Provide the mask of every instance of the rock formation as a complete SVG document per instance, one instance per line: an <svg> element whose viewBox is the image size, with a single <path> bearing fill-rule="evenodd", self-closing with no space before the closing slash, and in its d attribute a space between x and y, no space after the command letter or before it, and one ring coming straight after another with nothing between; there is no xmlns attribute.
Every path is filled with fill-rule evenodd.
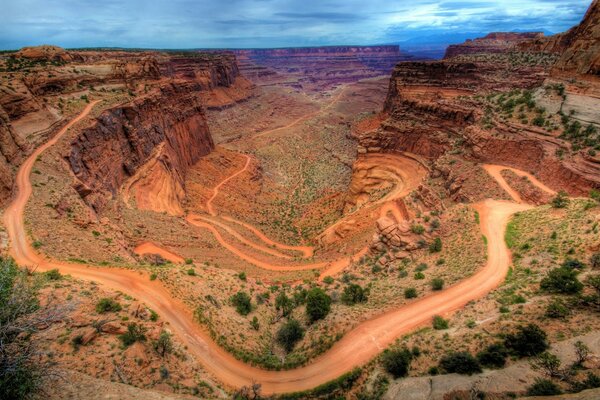
<svg viewBox="0 0 600 400"><path fill-rule="evenodd" d="M445 54L444 59L448 59L460 55L465 55L481 53L486 53L490 54L497 53L502 53L522 43L544 38L543 32L526 32L522 33L512 32L493 32L482 38L468 39L465 43L448 46Z"/></svg>
<svg viewBox="0 0 600 400"><path fill-rule="evenodd" d="M240 66L244 75L250 77L259 83L270 83L275 80L282 79L288 82L290 86L325 88L342 83L352 82L362 79L390 73L396 63L400 61L411 59L411 57L401 53L399 47L394 45L385 46L339 46L263 49L234 50L234 52L242 61ZM295 77L297 81L291 80L290 77Z"/></svg>
<svg viewBox="0 0 600 400"><path fill-rule="evenodd" d="M512 46L488 48L483 43L499 40L504 43L525 42L519 35L507 37L496 34L488 35L485 40L463 46L461 55L439 62L406 62L398 64L393 71L383 114L384 120L380 129L359 135L359 152L394 152L407 151L435 159L450 151L460 152L467 158L481 162L502 164L537 173L541 179L559 189L564 189L579 195L587 195L590 189L600 187L600 164L591 155L595 150L580 150L562 138L559 127L554 128L553 135L551 129L524 124L494 112L486 98L501 93L508 93L516 89L520 92L542 93L558 83L550 78L567 71L591 75L598 73L598 26L599 2L594 0L582 24L567 33L569 40L561 40L568 45L554 65L545 54L520 53ZM581 85L566 81L562 87L566 87L562 96L556 100L556 117L560 107L568 105L576 118L590 114L587 108L597 100L598 87L592 81ZM464 48L474 48L495 52L493 57L481 57L480 53L465 54ZM592 125L598 122L597 118L585 118ZM540 41L536 33L531 42ZM450 55L457 52L455 48L450 50ZM542 114L547 115L545 109L540 109ZM563 155L569 148L572 153ZM536 100L532 97L532 108Z"/></svg>

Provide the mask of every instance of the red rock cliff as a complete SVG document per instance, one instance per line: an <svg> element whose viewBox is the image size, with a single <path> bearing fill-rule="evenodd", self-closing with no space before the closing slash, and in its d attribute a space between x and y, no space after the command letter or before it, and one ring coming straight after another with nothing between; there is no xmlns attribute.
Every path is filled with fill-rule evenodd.
<svg viewBox="0 0 600 400"><path fill-rule="evenodd" d="M510 32L493 32L482 38L470 39L463 44L449 45L443 59L447 59L461 55L465 55L483 53L502 53L511 50L521 43L530 42L533 40L541 40L545 35L541 32L526 32L522 33Z"/></svg>

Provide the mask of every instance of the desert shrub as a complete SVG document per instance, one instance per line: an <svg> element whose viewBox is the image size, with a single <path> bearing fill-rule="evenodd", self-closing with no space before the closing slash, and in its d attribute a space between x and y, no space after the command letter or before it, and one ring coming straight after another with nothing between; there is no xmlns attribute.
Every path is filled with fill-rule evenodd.
<svg viewBox="0 0 600 400"><path fill-rule="evenodd" d="M580 270L585 268L585 264L579 260L577 259L567 258L561 265L562 267L571 269Z"/></svg>
<svg viewBox="0 0 600 400"><path fill-rule="evenodd" d="M433 240L429 247L429 251L432 253L440 252L442 249L442 243L441 238L438 237Z"/></svg>
<svg viewBox="0 0 600 400"><path fill-rule="evenodd" d="M491 368L501 368L505 365L508 355L508 351L505 346L501 343L495 343L490 345L483 350L477 354L477 358L480 364L486 367Z"/></svg>
<svg viewBox="0 0 600 400"><path fill-rule="evenodd" d="M119 336L120 339L125 347L127 347L137 342L142 342L146 340L145 334L146 330L143 326L136 323L130 323L127 327L127 331Z"/></svg>
<svg viewBox="0 0 600 400"><path fill-rule="evenodd" d="M562 267L556 268L550 271L547 276L542 279L540 283L540 287L545 290L552 293L573 294L579 293L583 288L583 284L577 279L577 271L569 268Z"/></svg>
<svg viewBox="0 0 600 400"><path fill-rule="evenodd" d="M409 350L405 348L401 349L397 349L385 350L382 356L382 364L385 369L388 372L396 378L403 377L408 374L413 356Z"/></svg>
<svg viewBox="0 0 600 400"><path fill-rule="evenodd" d="M467 352L456 352L445 355L440 361L439 367L448 373L470 374L481 372L481 367L477 359Z"/></svg>
<svg viewBox="0 0 600 400"><path fill-rule="evenodd" d="M329 313L331 306L331 298L321 289L316 287L311 289L308 293L306 297L306 312L309 319L312 322L319 320L323 318Z"/></svg>
<svg viewBox="0 0 600 400"><path fill-rule="evenodd" d="M425 228L421 225L420 224L416 224L411 226L411 231L416 234L422 234L425 232Z"/></svg>
<svg viewBox="0 0 600 400"><path fill-rule="evenodd" d="M304 334L304 330L298 321L294 319L290 319L281 326L277 333L277 341L288 353L292 350L297 342L303 338Z"/></svg>
<svg viewBox="0 0 600 400"><path fill-rule="evenodd" d="M553 382L547 379L538 379L527 389L527 396L544 396L559 395L563 393L560 387Z"/></svg>
<svg viewBox="0 0 600 400"><path fill-rule="evenodd" d="M564 318L570 315L570 310L561 299L554 299L547 304L545 315L550 318Z"/></svg>
<svg viewBox="0 0 600 400"><path fill-rule="evenodd" d="M330 284L334 283L334 278L330 276L327 276L323 278L323 282L329 285Z"/></svg>
<svg viewBox="0 0 600 400"><path fill-rule="evenodd" d="M352 305L365 302L368 300L368 291L357 284L351 284L346 286L343 292L341 299L343 303L348 305Z"/></svg>
<svg viewBox="0 0 600 400"><path fill-rule="evenodd" d="M590 266L595 269L596 269L600 268L600 252L595 252L590 258Z"/></svg>
<svg viewBox="0 0 600 400"><path fill-rule="evenodd" d="M102 298L96 305L96 310L98 313L117 312L121 310L122 308L120 304L115 300L111 298Z"/></svg>
<svg viewBox="0 0 600 400"><path fill-rule="evenodd" d="M248 315L251 311L251 298L246 292L240 291L231 297L231 301L237 312L241 315Z"/></svg>
<svg viewBox="0 0 600 400"><path fill-rule="evenodd" d="M444 285L444 280L440 278L434 278L433 280L432 278L431 284L432 290L437 291L442 290Z"/></svg>
<svg viewBox="0 0 600 400"><path fill-rule="evenodd" d="M258 331L260 329L260 325L257 317L255 316L254 316L250 324L252 328L256 331Z"/></svg>
<svg viewBox="0 0 600 400"><path fill-rule="evenodd" d="M295 306L294 301L286 295L285 291L281 291L276 298L275 301L276 310L280 311L284 317L287 317L293 310Z"/></svg>
<svg viewBox="0 0 600 400"><path fill-rule="evenodd" d="M410 299L418 297L417 296L417 292L416 288L412 287L408 288L407 287L404 291L404 295L406 299Z"/></svg>
<svg viewBox="0 0 600 400"><path fill-rule="evenodd" d="M433 328L437 330L441 330L448 329L448 327L449 325L447 320L438 315L437 315L433 317Z"/></svg>
<svg viewBox="0 0 600 400"><path fill-rule="evenodd" d="M62 279L62 275L59 271L58 269L53 269L46 272L45 273L46 278L50 280L58 280Z"/></svg>
<svg viewBox="0 0 600 400"><path fill-rule="evenodd" d="M244 273L243 271L238 274L238 278L243 281L246 281L247 280L247 276L245 272Z"/></svg>
<svg viewBox="0 0 600 400"><path fill-rule="evenodd" d="M541 353L548 349L549 345L547 341L547 334L538 326L534 324L527 324L529 325L517 327L517 332L506 335L504 343L505 347L513 352L517 355L522 357L533 356Z"/></svg>
<svg viewBox="0 0 600 400"><path fill-rule="evenodd" d="M560 191L551 201L552 206L555 208L564 208L569 204L569 200L568 195L565 191Z"/></svg>

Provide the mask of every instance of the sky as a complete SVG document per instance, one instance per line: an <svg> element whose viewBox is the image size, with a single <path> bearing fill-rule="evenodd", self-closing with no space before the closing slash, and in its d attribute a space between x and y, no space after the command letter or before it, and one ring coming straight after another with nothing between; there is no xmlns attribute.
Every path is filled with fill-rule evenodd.
<svg viewBox="0 0 600 400"><path fill-rule="evenodd" d="M543 31L548 34L561 32L578 23L592 0L459 0L451 1L415 0L133 0L127 1L103 0L2 0L0 7L0 49L14 49L29 45L53 44L68 48L79 47L190 48L238 48L334 45L407 44L452 43L493 31Z"/></svg>

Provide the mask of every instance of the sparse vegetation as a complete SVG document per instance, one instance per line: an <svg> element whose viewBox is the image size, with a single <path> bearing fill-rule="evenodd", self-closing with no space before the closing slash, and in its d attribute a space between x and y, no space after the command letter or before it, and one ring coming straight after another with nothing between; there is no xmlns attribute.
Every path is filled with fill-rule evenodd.
<svg viewBox="0 0 600 400"><path fill-rule="evenodd" d="M245 292L241 291L232 296L231 301L237 312L241 315L248 315L252 309L250 296Z"/></svg>
<svg viewBox="0 0 600 400"><path fill-rule="evenodd" d="M96 310L98 313L102 313L115 312L121 311L122 308L120 304L115 300L111 298L102 298L96 305Z"/></svg>
<svg viewBox="0 0 600 400"><path fill-rule="evenodd" d="M477 359L467 352L457 352L455 353L451 353L446 355L440 360L439 367L448 373L466 374L470 375L474 373L478 373L482 371Z"/></svg>

